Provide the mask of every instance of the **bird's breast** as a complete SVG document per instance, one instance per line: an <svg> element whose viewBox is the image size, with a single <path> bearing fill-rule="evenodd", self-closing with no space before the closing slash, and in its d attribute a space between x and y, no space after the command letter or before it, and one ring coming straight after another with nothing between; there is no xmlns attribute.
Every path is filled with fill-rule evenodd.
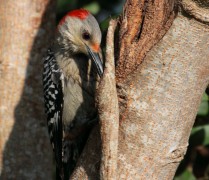
<svg viewBox="0 0 209 180"><path fill-rule="evenodd" d="M65 125L69 124L73 121L78 125L76 126L82 125L87 121L93 117L96 111L95 108L95 90L96 86L94 84L97 82L90 82L92 83L90 86L89 82L85 81L78 82L72 78L70 78L65 82L64 93L64 100L63 117L63 121Z"/></svg>
<svg viewBox="0 0 209 180"><path fill-rule="evenodd" d="M96 110L95 109L95 94L96 88L98 84L98 77L92 65L92 61L87 59L86 56L76 56L78 57L62 59L64 58L57 58L58 60L59 67L60 67L63 73L65 78L64 89L64 98L63 117L63 121L65 125L69 124L73 121L77 123L78 125L81 124L81 125L95 114Z"/></svg>

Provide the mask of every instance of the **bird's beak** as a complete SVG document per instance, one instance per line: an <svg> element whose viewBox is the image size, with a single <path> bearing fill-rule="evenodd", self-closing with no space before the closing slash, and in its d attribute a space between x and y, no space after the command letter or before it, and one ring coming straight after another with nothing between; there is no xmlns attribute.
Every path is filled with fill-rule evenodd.
<svg viewBox="0 0 209 180"><path fill-rule="evenodd" d="M97 72L100 77L102 77L103 73L103 64L98 52L93 52L90 47L86 45L89 55L90 58L94 63L97 69Z"/></svg>

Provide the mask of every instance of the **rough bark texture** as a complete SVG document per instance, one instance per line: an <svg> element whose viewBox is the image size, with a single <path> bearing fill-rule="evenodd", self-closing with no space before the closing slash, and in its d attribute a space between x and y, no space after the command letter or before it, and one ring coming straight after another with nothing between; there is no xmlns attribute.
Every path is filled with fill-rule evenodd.
<svg viewBox="0 0 209 180"><path fill-rule="evenodd" d="M31 1L23 0L1 0L0 3L0 87L0 160L1 179L52 179L53 169L52 154L46 128L46 123L44 115L42 88L42 64L43 55L46 50L53 35L53 30L55 26L55 0L35 0Z"/></svg>
<svg viewBox="0 0 209 180"><path fill-rule="evenodd" d="M190 1L192 0L182 0L182 5L185 11L192 16L198 20L204 23L209 23L209 10L208 12L209 6L209 1L207 0L202 1L198 0Z"/></svg>
<svg viewBox="0 0 209 180"><path fill-rule="evenodd" d="M208 9L209 1L189 0L183 0L179 5L179 11L174 20L174 0L140 0L128 0L125 5L119 28L119 50L116 69L117 84L115 87L114 76L113 59L111 55L107 65L106 74L101 83L100 98L100 113L101 123L94 128L71 179L165 179L172 179L178 166L186 151L188 143L188 139L200 102L202 94L209 82L209 40ZM0 18L0 94L0 155L1 179L52 179L52 158L43 115L41 80L40 68L42 63L42 56L46 46L52 36L52 22L54 22L54 15L50 13L53 9L53 0L20 1L2 0L0 4ZM120 118L119 131L118 133L117 112L118 101L119 102ZM115 91L117 86L118 100L114 105ZM112 37L106 46L113 48ZM103 106L108 103L112 99L107 112ZM114 99L102 95L108 91ZM112 53L111 48L107 51Z"/></svg>
<svg viewBox="0 0 209 180"><path fill-rule="evenodd" d="M134 75L128 77L125 87L128 91L126 95L128 100L127 107L123 115L123 120L120 124L119 147L119 173L121 178L130 179L138 178L139 179L172 179L172 178L179 163L182 159L187 149L189 135L200 103L201 97L209 81L209 62L208 60L209 52L207 48L208 44L209 29L207 25L202 24L193 19L189 21L187 18L179 14L179 16L175 19L171 28L164 37L148 54L138 70ZM132 152L132 156L127 152Z"/></svg>
<svg viewBox="0 0 209 180"><path fill-rule="evenodd" d="M142 61L146 54L157 41L163 36L170 26L173 20L174 16L173 7L174 9L174 0L158 0L152 1L144 0L140 1L132 0L127 0L125 5L123 14L121 17L121 23L119 36L120 40L119 60L118 58L116 73L118 82L122 82L127 76L133 72Z"/></svg>
<svg viewBox="0 0 209 180"><path fill-rule="evenodd" d="M117 88L120 112L120 124L119 129L117 174L115 179L172 179L178 166L186 151L188 143L188 138L204 91L209 82L209 51L208 47L209 43L209 27L207 23L208 7L208 0L200 5L199 1L183 0L182 4L179 3L179 12L172 23L174 16L173 9L174 5L174 1L148 1L128 0L126 4L120 28L120 38L119 45L120 51L116 69ZM101 149L101 140L99 137L99 126L96 126L91 135L73 175L73 179L97 179L101 178L99 172L101 157L105 154ZM134 20L133 16L138 17ZM144 7L146 9L143 14Z"/></svg>
<svg viewBox="0 0 209 180"><path fill-rule="evenodd" d="M95 179L103 179L101 180L110 179L115 179L117 175L117 166L118 152L119 118L119 111L117 94L116 85L115 72L114 49L114 34L117 23L117 21L111 20L108 30L107 37L107 42L108 46L106 49L106 59L104 73L101 82L99 86L100 87L97 94L98 100L97 98L99 112L100 124L100 133L94 128L94 136L89 137L89 141L93 141L98 142L96 152L101 155L101 161L89 159L85 156L82 156L81 161L79 161L78 170L72 175L70 179L77 179L78 177L83 179L87 179L89 178L85 175L85 171L83 167L83 164L89 163L89 166L86 168L94 168L95 173L92 178ZM101 134L101 140L94 137L100 137ZM87 145L86 149L92 148ZM97 158L99 157L96 154L93 155ZM99 146L101 141L101 147ZM100 173L97 172L100 171Z"/></svg>
<svg viewBox="0 0 209 180"><path fill-rule="evenodd" d="M115 179L117 176L117 170L118 150L118 146L119 124L119 112L117 92L116 88L115 71L114 48L114 34L117 22L112 20L110 23L107 36L107 44L109 45L106 49L106 58L104 74L98 92L98 105L100 121L100 130L102 145L101 150L102 148L102 153L100 171L100 179L102 180Z"/></svg>

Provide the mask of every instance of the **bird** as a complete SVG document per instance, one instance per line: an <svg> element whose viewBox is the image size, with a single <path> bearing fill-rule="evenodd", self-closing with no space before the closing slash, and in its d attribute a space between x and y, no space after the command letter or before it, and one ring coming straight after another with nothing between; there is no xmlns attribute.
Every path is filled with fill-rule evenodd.
<svg viewBox="0 0 209 180"><path fill-rule="evenodd" d="M56 179L64 180L68 180L75 166L83 147L93 123L98 119L98 115L95 100L96 89L103 74L104 63L103 62L101 47L101 42L102 34L98 23L94 16L87 10L83 9L77 9L67 13L60 21L58 24L55 36L49 49L44 59L43 68L43 81L44 97L45 111L47 118L47 122L48 130L54 154L56 165Z"/></svg>

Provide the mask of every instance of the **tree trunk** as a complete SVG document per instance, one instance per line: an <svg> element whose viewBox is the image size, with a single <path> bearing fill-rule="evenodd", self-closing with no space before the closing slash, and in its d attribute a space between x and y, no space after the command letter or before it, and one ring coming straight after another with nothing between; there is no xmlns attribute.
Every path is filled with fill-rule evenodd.
<svg viewBox="0 0 209 180"><path fill-rule="evenodd" d="M0 163L1 175L0 179L52 179L53 166L51 149L46 128L46 121L44 115L42 88L42 74L43 56L50 44L50 39L52 38L55 27L55 0L36 0L30 1L14 0L0 0L0 79L0 153Z"/></svg>
<svg viewBox="0 0 209 180"><path fill-rule="evenodd" d="M117 108L117 102L113 105L111 99L104 96L98 98L102 103L99 102L100 112L100 126L96 126L92 132L88 142L73 174L71 179L168 179L172 179L178 166L184 155L187 149L189 135L194 122L201 99L203 93L209 83L209 28L208 24L209 20L209 1L207 0L202 3L200 1L184 0L175 4L173 0L162 0L148 1L128 0L125 5L123 15L120 20L119 27L119 41L118 50L115 54L117 62L116 70L117 88L117 93L120 117L118 136L112 133L111 129L117 128L117 118L108 106L111 105L113 109ZM105 87L112 91L108 93L113 96L115 85L113 82L112 87L103 85L108 81L106 80L114 74L110 67L106 66L106 72L100 86L99 92L106 92ZM114 141L118 147L115 152L110 151L109 147L114 145ZM104 113L108 108L109 119L104 118ZM112 47L108 40L107 49ZM104 176L106 170L108 176ZM112 120L112 128L110 125ZM115 177L111 176L113 173Z"/></svg>

